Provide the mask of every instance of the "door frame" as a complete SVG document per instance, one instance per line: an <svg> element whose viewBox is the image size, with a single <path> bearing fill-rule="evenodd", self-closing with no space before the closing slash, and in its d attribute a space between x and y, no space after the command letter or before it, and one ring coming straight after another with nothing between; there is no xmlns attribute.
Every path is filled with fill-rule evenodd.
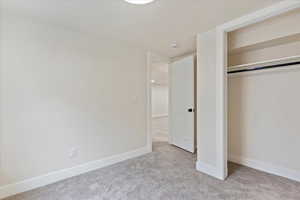
<svg viewBox="0 0 300 200"><path fill-rule="evenodd" d="M149 152L151 152L153 151L152 146L152 93L151 76L151 72L153 56L151 52L147 52L146 57L146 136L146 145Z"/></svg>
<svg viewBox="0 0 300 200"><path fill-rule="evenodd" d="M228 46L227 44L228 40L227 36L228 32L230 32L252 24L254 24L287 12L295 9L300 8L300 1L294 0L285 0L274 5L237 19L224 24L216 28L216 43L217 48L216 57L216 85L217 83L216 90L216 108L217 116L216 120L217 128L217 148L216 146L218 168L221 179L225 180L228 175L228 168L227 164L228 160L228 121L227 117L228 113L227 108L227 100L228 96L227 85L227 68Z"/></svg>

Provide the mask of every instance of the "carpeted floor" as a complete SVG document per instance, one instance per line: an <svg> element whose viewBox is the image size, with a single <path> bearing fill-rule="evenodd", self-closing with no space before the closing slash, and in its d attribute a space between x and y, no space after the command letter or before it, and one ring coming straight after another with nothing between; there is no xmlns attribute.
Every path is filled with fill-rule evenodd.
<svg viewBox="0 0 300 200"><path fill-rule="evenodd" d="M162 142L154 143L154 152L150 154L134 159L76 177L54 184L6 199L7 200L251 200L300 200L300 183L299 183L234 164L230 164L230 176L225 182L214 179L195 170L195 156L191 154Z"/></svg>

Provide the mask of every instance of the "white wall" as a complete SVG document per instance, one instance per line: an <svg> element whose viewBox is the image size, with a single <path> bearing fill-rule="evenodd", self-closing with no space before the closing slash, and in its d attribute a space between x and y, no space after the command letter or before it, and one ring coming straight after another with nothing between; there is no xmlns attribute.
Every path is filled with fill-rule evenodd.
<svg viewBox="0 0 300 200"><path fill-rule="evenodd" d="M154 140L167 141L168 139L168 109L169 103L168 105L169 100L168 99L168 86L166 85L152 85L152 130L153 138Z"/></svg>
<svg viewBox="0 0 300 200"><path fill-rule="evenodd" d="M0 187L58 170L75 166L88 162L137 149L146 146L146 55L144 50L129 46L127 44L109 39L103 39L65 29L18 18L2 18L0 33L0 54L1 58L0 75L0 103L1 143L0 150L1 154ZM78 156L72 159L68 158L71 148L78 148Z"/></svg>
<svg viewBox="0 0 300 200"><path fill-rule="evenodd" d="M168 86L153 85L152 88L152 113L153 117L158 116L164 115L168 115Z"/></svg>
<svg viewBox="0 0 300 200"><path fill-rule="evenodd" d="M169 139L169 130L168 123L169 125L169 120L168 116L157 116L152 118L152 135L153 141L163 141L167 142Z"/></svg>
<svg viewBox="0 0 300 200"><path fill-rule="evenodd" d="M299 24L300 16L300 9L296 9L294 10L283 14L263 21L258 23L241 28L234 31L229 34L229 50L232 50L254 45L263 42L273 40L280 38L283 38L287 36L300 33L300 28Z"/></svg>
<svg viewBox="0 0 300 200"><path fill-rule="evenodd" d="M263 21L234 31L228 34L228 39L230 54L228 61L229 61L229 66L232 66L250 63L260 62L268 60L276 59L293 56L300 56L300 26L297 24L300 19L300 9L297 9L283 14Z"/></svg>
<svg viewBox="0 0 300 200"><path fill-rule="evenodd" d="M228 111L229 129L229 152L231 160L251 165L255 164L257 165L252 167L262 166L263 170L277 170L279 175L289 176L300 179L300 161L299 157L300 137L300 125L299 121L300 105L299 107L300 97L299 89L300 81L300 65L287 69L278 69L269 71L254 73L245 73L238 75L233 75L229 76L229 85L228 89L229 105Z"/></svg>
<svg viewBox="0 0 300 200"><path fill-rule="evenodd" d="M217 147L216 132L216 117L217 119L216 112L216 45L216 30L211 31L198 35L197 44L197 169L201 171L209 174L219 176L214 173L217 173L217 155L216 151Z"/></svg>
<svg viewBox="0 0 300 200"><path fill-rule="evenodd" d="M234 66L238 65L245 64L260 62L277 59L290 57L295 56L300 56L300 41L295 40L295 41L284 44L278 45L273 46L265 48L261 48L254 50L248 51L244 51L240 53L236 54L233 54L229 56L229 66Z"/></svg>

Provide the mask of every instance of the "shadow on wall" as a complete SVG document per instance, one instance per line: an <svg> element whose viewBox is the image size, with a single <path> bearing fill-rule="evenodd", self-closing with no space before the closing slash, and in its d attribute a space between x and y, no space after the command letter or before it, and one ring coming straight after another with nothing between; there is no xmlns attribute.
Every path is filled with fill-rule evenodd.
<svg viewBox="0 0 300 200"><path fill-rule="evenodd" d="M244 154L243 149L248 144L244 143L247 141L247 135L243 135L244 125L245 120L244 117L243 113L245 108L246 108L244 104L244 99L246 96L244 93L245 90L244 85L243 79L231 77L231 79L229 76L228 83L228 129L229 155L238 154L238 155L242 155Z"/></svg>

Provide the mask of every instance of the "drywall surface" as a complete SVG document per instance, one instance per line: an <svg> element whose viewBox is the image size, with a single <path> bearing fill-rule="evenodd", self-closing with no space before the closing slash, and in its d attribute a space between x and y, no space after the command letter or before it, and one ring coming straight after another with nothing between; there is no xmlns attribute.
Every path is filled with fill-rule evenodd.
<svg viewBox="0 0 300 200"><path fill-rule="evenodd" d="M268 60L283 58L285 57L298 56L300 55L300 26L297 24L300 20L300 9L297 9L281 15L264 21L259 23L248 26L229 33L228 35L229 45L229 51L230 53L228 61L229 61L229 66L233 66L252 63L260 62Z"/></svg>
<svg viewBox="0 0 300 200"><path fill-rule="evenodd" d="M0 54L1 58L0 75L0 103L1 143L0 150L1 154L0 187L58 170L72 167L81 164L137 149L146 146L146 54L144 50L129 46L124 43L106 39L97 38L58 27L38 23L26 19L1 17Z"/></svg>
<svg viewBox="0 0 300 200"><path fill-rule="evenodd" d="M168 139L168 101L168 86L164 85L154 85L156 84L152 85L152 130L153 140L156 141L167 141Z"/></svg>
<svg viewBox="0 0 300 200"><path fill-rule="evenodd" d="M260 43L266 41L284 37L291 35L300 33L300 28L299 24L300 18L300 9L297 9L281 15L280 15L258 23L237 30L232 32L228 35L229 43L229 49L231 50L240 48Z"/></svg>
<svg viewBox="0 0 300 200"><path fill-rule="evenodd" d="M243 64L261 62L269 60L277 59L295 56L300 56L300 41L294 41L289 43L280 45L273 46L266 48L259 49L248 51L242 52L237 54L233 54L229 56L229 66L234 66Z"/></svg>
<svg viewBox="0 0 300 200"><path fill-rule="evenodd" d="M168 115L168 86L164 86L154 85L152 87L152 115L153 117L162 116Z"/></svg>
<svg viewBox="0 0 300 200"><path fill-rule="evenodd" d="M291 69L277 69L270 72L246 73L238 75L233 75L229 76L228 94L229 100L228 116L229 128L229 152L231 158L238 158L238 160L251 160L257 163L263 163L267 166L274 166L275 169L284 169L298 172L299 178L300 164L299 152L300 142L300 128L299 117L300 109L299 105L300 99L299 87L300 83L300 65Z"/></svg>
<svg viewBox="0 0 300 200"><path fill-rule="evenodd" d="M151 79L155 81L155 85L158 86L167 86L168 84L168 70L169 66L168 61L159 61L161 62L152 63L151 70L152 68L151 75ZM156 59L155 57L154 59Z"/></svg>
<svg viewBox="0 0 300 200"><path fill-rule="evenodd" d="M169 120L168 116L157 116L152 118L152 133L153 141L168 141L169 139L169 130L168 123L169 125Z"/></svg>
<svg viewBox="0 0 300 200"><path fill-rule="evenodd" d="M216 153L216 117L217 119L216 112L216 31L212 31L198 35L197 44L197 161L204 163L211 166L216 167L217 156Z"/></svg>

